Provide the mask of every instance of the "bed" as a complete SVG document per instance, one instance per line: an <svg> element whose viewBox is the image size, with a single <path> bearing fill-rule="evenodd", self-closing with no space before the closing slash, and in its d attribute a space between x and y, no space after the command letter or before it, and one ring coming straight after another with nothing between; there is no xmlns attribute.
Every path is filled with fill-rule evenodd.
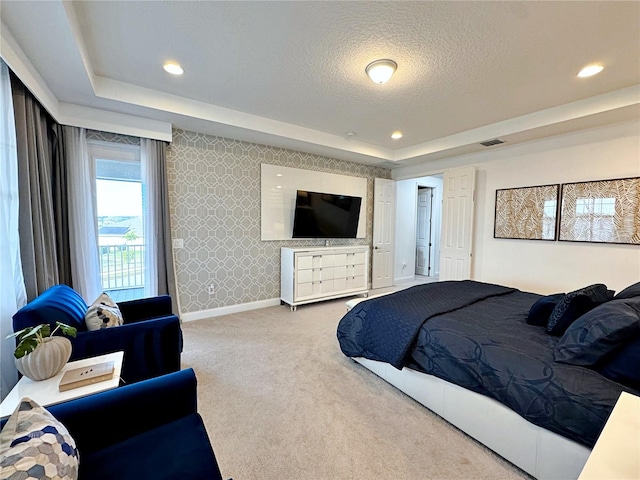
<svg viewBox="0 0 640 480"><path fill-rule="evenodd" d="M499 285L466 280L421 285L357 303L340 321L336 332L343 353L363 365L513 463L538 479L577 478L621 391L639 395L637 381L626 365L640 358L640 282L615 296L600 283L566 294L543 296Z"/></svg>

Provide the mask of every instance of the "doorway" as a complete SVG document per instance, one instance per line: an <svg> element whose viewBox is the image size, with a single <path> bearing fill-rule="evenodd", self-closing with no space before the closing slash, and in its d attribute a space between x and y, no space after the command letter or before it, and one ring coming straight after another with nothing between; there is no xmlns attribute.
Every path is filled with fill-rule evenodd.
<svg viewBox="0 0 640 480"><path fill-rule="evenodd" d="M432 270L435 270L433 264L434 256L432 250L434 244L433 233L433 207L434 187L418 186L416 212L417 212L416 225L416 250L415 275L427 276L431 276Z"/></svg>
<svg viewBox="0 0 640 480"><path fill-rule="evenodd" d="M405 284L415 282L423 283L438 280L440 265L440 242L442 209L443 180L441 174L396 181L396 227L394 273L394 283ZM425 244L423 249L421 243Z"/></svg>

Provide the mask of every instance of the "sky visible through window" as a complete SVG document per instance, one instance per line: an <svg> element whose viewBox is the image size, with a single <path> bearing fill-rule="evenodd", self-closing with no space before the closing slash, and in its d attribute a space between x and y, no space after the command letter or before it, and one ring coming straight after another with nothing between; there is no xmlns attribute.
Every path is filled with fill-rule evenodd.
<svg viewBox="0 0 640 480"><path fill-rule="evenodd" d="M124 181L97 179L96 182L97 206L97 213L98 217L112 216L117 217L123 217L142 216L142 190L140 182L132 181Z"/></svg>

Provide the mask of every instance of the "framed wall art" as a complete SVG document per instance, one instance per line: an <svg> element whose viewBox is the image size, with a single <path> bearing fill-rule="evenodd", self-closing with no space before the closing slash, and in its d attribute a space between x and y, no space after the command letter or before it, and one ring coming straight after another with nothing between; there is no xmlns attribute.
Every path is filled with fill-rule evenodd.
<svg viewBox="0 0 640 480"><path fill-rule="evenodd" d="M559 241L565 241L640 245L640 177L584 182L562 184Z"/></svg>
<svg viewBox="0 0 640 480"><path fill-rule="evenodd" d="M505 189L496 190L494 238L538 240L556 240L559 184Z"/></svg>

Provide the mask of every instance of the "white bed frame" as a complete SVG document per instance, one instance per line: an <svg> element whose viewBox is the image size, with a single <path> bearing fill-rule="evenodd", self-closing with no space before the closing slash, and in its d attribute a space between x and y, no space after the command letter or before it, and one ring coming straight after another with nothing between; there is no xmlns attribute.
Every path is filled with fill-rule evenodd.
<svg viewBox="0 0 640 480"><path fill-rule="evenodd" d="M540 480L562 480L577 479L591 452L587 447L529 422L509 408L495 400L446 381L434 376L407 368L399 370L389 364L356 356L354 360L452 424L516 466ZM346 302L348 311L365 298L356 298ZM385 294L368 297L374 298Z"/></svg>
<svg viewBox="0 0 640 480"><path fill-rule="evenodd" d="M386 363L358 357L353 359L385 380L518 467L540 480L560 480L577 479L591 451L582 445L531 423L498 401L448 382L437 377L406 368L399 370Z"/></svg>

